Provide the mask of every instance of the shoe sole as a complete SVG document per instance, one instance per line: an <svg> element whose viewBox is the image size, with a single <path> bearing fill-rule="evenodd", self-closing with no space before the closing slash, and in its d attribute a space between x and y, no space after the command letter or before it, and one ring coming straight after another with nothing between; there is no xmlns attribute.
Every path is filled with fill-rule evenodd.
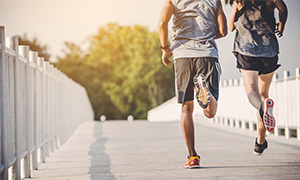
<svg viewBox="0 0 300 180"><path fill-rule="evenodd" d="M210 101L210 92L206 85L206 82L202 80L204 79L201 75L194 77L194 83L196 91L196 98L199 105L204 109L207 107Z"/></svg>
<svg viewBox="0 0 300 180"><path fill-rule="evenodd" d="M273 100L272 100L268 98L266 100L265 98L264 105L265 109L263 117L263 121L264 127L265 127L267 131L272 132L274 129L276 125L276 122L274 117L272 113L274 104Z"/></svg>
<svg viewBox="0 0 300 180"><path fill-rule="evenodd" d="M200 168L202 166L198 165L194 165L196 166L185 166L186 169L191 169Z"/></svg>
<svg viewBox="0 0 300 180"><path fill-rule="evenodd" d="M253 154L258 156L261 157L263 153L258 153L254 151L253 150Z"/></svg>

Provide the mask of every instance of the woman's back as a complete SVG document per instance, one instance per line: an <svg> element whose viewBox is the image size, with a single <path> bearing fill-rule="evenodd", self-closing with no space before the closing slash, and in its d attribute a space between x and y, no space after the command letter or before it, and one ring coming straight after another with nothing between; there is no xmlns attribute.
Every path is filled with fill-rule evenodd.
<svg viewBox="0 0 300 180"><path fill-rule="evenodd" d="M267 6L266 1L245 1L242 8L236 13L234 24L237 31L234 46L233 52L237 52L244 55L255 57L272 57L276 56L279 52L278 42L275 33L275 27L276 25L273 11L270 11L270 8Z"/></svg>

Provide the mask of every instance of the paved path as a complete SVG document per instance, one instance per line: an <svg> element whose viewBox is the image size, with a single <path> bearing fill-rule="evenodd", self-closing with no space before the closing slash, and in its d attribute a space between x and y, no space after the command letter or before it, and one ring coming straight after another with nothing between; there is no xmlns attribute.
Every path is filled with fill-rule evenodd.
<svg viewBox="0 0 300 180"><path fill-rule="evenodd" d="M221 179L230 180L235 179L239 180L248 179L272 179L289 180L291 179L300 180L300 142L295 139L287 140L283 137L276 138L272 135L268 137L269 147L265 152L264 157L258 157L252 154L256 132L251 132L218 125L196 123L196 147L201 157L201 169L183 169L187 154L181 131L179 122L163 123L151 123L144 121L139 121L131 122L121 121L107 122L103 123L99 122L89 122L82 124L68 141L47 158L47 163L39 164L39 170L32 172L32 179L37 180L175 180L206 179L210 180Z"/></svg>

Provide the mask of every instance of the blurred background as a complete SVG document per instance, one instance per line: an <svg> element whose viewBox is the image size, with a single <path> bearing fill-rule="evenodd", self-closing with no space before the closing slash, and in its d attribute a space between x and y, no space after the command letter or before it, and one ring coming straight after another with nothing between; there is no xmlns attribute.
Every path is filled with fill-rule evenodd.
<svg viewBox="0 0 300 180"><path fill-rule="evenodd" d="M131 114L137 119L145 119L148 111L169 99L175 95L173 67L164 67L160 59L161 53L158 46L159 42L157 31L158 16L165 0L117 0L111 1L101 0L0 0L0 25L6 27L6 36L20 36L20 44L31 46L31 50L38 51L40 56L44 57L71 78L85 87L92 103L96 119L105 114L108 119L124 119ZM292 77L296 67L300 67L300 59L298 54L300 26L299 22L300 14L300 0L285 0L289 11L288 21L283 37L279 39L280 47L279 63L283 66L276 72L281 79L283 70L289 70ZM221 80L239 78L240 74L235 67L235 59L231 52L233 44L234 33L229 32L226 37L217 41L222 69ZM227 5L222 7L229 18L231 7Z"/></svg>

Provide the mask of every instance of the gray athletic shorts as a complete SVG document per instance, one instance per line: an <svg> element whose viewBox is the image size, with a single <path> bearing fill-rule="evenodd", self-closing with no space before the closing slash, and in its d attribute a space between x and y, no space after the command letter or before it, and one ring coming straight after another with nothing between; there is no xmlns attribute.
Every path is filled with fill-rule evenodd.
<svg viewBox="0 0 300 180"><path fill-rule="evenodd" d="M203 57L197 58L179 58L174 61L175 81L176 95L178 99L178 103L182 104L187 101L192 101L194 98L194 85L193 80L196 75L201 74L206 78L206 82L212 95L213 95L216 100L218 100L219 94L219 83L221 71L221 68L217 58Z"/></svg>

